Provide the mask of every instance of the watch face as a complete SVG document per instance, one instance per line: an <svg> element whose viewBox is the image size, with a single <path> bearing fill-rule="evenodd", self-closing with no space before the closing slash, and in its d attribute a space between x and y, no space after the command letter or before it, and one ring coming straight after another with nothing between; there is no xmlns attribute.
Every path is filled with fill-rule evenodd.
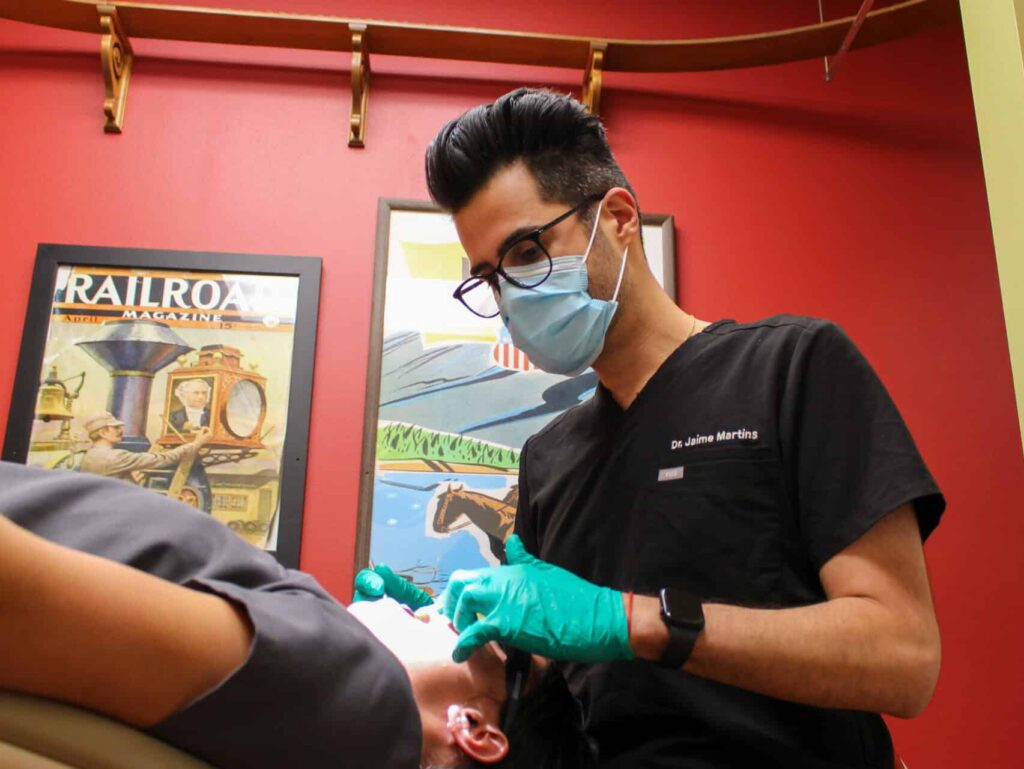
<svg viewBox="0 0 1024 769"><path fill-rule="evenodd" d="M703 628L704 618L701 602L698 598L684 590L672 588L666 588L661 591L661 601L662 613L666 621L674 626L691 628L699 630Z"/></svg>

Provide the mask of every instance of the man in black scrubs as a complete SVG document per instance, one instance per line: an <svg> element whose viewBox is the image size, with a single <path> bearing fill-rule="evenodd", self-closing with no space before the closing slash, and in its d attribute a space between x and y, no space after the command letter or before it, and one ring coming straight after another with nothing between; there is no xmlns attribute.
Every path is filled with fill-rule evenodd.
<svg viewBox="0 0 1024 769"><path fill-rule="evenodd" d="M507 545L510 566L454 574L445 601L462 636L456 658L494 638L561 661L574 691L582 700L603 767L865 767L893 769L894 749L880 713L915 717L929 702L939 671L940 645L921 543L937 524L945 504L895 406L866 360L836 324L786 314L751 323L701 321L677 307L658 285L645 262L637 198L616 163L599 122L569 97L521 88L442 127L426 154L430 193L453 217L473 274L455 293L468 310L486 317L500 315L517 346L545 371L570 374L592 366L601 381L595 396L533 435L522 450L516 534Z"/></svg>

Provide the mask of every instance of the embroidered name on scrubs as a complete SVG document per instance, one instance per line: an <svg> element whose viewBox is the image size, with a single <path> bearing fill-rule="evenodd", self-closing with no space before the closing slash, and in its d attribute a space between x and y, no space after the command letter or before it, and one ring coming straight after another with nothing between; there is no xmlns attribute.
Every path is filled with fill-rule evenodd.
<svg viewBox="0 0 1024 769"><path fill-rule="evenodd" d="M755 429L740 428L735 430L721 430L704 434L700 433L688 436L684 439L672 439L671 444L671 450L701 445L741 442L751 443L757 441L759 437L759 431Z"/></svg>

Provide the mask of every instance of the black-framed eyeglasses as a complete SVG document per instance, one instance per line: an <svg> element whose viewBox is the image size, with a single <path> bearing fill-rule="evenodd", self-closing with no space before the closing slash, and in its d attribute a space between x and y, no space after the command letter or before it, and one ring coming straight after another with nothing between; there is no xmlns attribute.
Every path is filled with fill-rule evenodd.
<svg viewBox="0 0 1024 769"><path fill-rule="evenodd" d="M499 314L498 299L500 292L499 275L512 284L526 289L538 287L550 276L553 267L552 258L540 239L544 233L589 205L605 197L603 193L587 197L582 202L545 224L518 237L504 250L495 267L485 273L469 277L460 284L452 294L471 312L483 318L492 318ZM506 266L512 268L532 268L521 272L517 277L510 276L505 270Z"/></svg>

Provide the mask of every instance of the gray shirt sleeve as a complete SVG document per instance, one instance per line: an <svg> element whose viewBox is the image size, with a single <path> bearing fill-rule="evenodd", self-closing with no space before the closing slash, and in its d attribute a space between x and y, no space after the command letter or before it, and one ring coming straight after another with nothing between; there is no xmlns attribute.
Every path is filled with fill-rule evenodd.
<svg viewBox="0 0 1024 769"><path fill-rule="evenodd" d="M273 767L411 769L419 764L421 725L406 672L388 650L309 575L282 567L272 556L253 547L207 515L155 493L123 482L82 473L38 469L0 462L0 512L19 525L57 543L114 560L187 587L216 594L243 606L256 629L248 660L219 685L149 731L155 735L224 769L269 769Z"/></svg>

